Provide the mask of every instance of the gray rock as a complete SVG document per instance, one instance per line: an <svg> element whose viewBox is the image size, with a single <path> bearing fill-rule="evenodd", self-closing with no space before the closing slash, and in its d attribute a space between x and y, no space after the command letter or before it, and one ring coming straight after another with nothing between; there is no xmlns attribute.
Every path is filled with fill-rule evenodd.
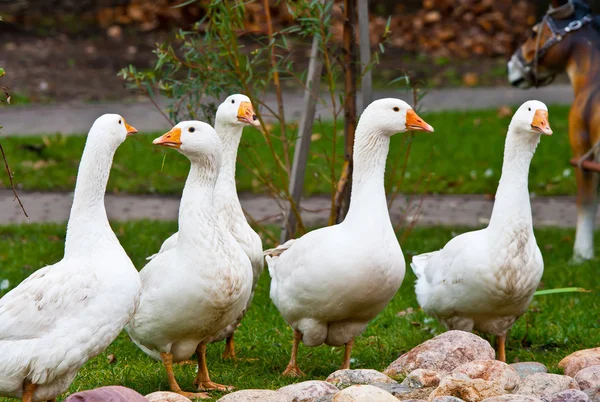
<svg viewBox="0 0 600 402"><path fill-rule="evenodd" d="M409 373L406 377L401 384L407 387L416 389L428 387L434 387L438 386L440 381L440 377L438 373L432 370L424 369L417 369Z"/></svg>
<svg viewBox="0 0 600 402"><path fill-rule="evenodd" d="M571 389L569 390L565 390L543 398L544 402L590 402L590 398L583 392L579 390Z"/></svg>
<svg viewBox="0 0 600 402"><path fill-rule="evenodd" d="M479 402L484 399L492 397L506 394L505 389L497 382L484 380L480 378L473 379L462 373L453 373L443 378L438 388L434 390L428 399L434 399L443 396L451 396L458 397L467 402Z"/></svg>
<svg viewBox="0 0 600 402"><path fill-rule="evenodd" d="M482 402L543 402L542 399L532 396L527 395L511 394L506 394L508 395L503 395L484 399Z"/></svg>
<svg viewBox="0 0 600 402"><path fill-rule="evenodd" d="M372 385L353 385L348 387L334 395L332 401L335 402L398 402L398 400L391 394L379 388Z"/></svg>
<svg viewBox="0 0 600 402"><path fill-rule="evenodd" d="M564 370L565 375L573 377L582 369L595 365L600 365L600 347L588 349L578 351L571 354L562 359L559 363L558 366Z"/></svg>
<svg viewBox="0 0 600 402"><path fill-rule="evenodd" d="M395 379L406 376L411 372L419 368L432 370L438 372L441 377L448 374L457 367L468 362L476 360L493 360L495 355L494 350L488 342L472 333L454 330L446 332L431 339L414 348L401 356L384 370L384 373Z"/></svg>
<svg viewBox="0 0 600 402"><path fill-rule="evenodd" d="M145 396L146 400L147 398L149 402L187 402L190 400L183 396L176 393L165 391L157 391L159 392L154 392Z"/></svg>
<svg viewBox="0 0 600 402"><path fill-rule="evenodd" d="M320 397L314 400L314 402L332 402L335 394L330 394L332 395L328 395Z"/></svg>
<svg viewBox="0 0 600 402"><path fill-rule="evenodd" d="M361 384L363 385L381 383L398 383L381 372L370 369L357 369L355 370L347 369L345 370L339 370L334 372L327 377L326 381L332 384L341 390L342 389L355 385Z"/></svg>
<svg viewBox="0 0 600 402"><path fill-rule="evenodd" d="M600 402L600 386L599 386L588 389L584 390L584 391L588 396L592 402Z"/></svg>
<svg viewBox="0 0 600 402"><path fill-rule="evenodd" d="M600 386L600 365L596 365L585 368L581 370L575 375L574 379L579 383L580 389L584 390Z"/></svg>
<svg viewBox="0 0 600 402"><path fill-rule="evenodd" d="M275 391L269 390L265 390L251 389L249 390L244 390L231 393L220 398L217 402L291 402L290 398L284 394Z"/></svg>
<svg viewBox="0 0 600 402"><path fill-rule="evenodd" d="M461 373L466 375L472 379L481 379L494 382L501 386L504 390L510 393L517 387L520 381L520 377L514 368L503 362L496 360L478 360L466 363L456 368L452 373Z"/></svg>
<svg viewBox="0 0 600 402"><path fill-rule="evenodd" d="M398 399L403 400L412 400L427 399L436 387L414 388L410 388L400 384L396 383L377 383L372 384L388 392L394 396Z"/></svg>
<svg viewBox="0 0 600 402"><path fill-rule="evenodd" d="M462 399L451 396L440 396L442 397L437 397L432 400L432 402L464 402L464 400Z"/></svg>
<svg viewBox="0 0 600 402"><path fill-rule="evenodd" d="M568 376L545 373L538 373L527 376L521 382L514 393L525 395L531 395L543 398L557 393L564 390L571 389L579 389L577 382L572 378Z"/></svg>
<svg viewBox="0 0 600 402"><path fill-rule="evenodd" d="M320 397L328 395L332 395L340 391L338 388L332 384L325 381L318 381L314 380L312 381L307 381L289 385L279 389L278 392L286 395L290 398L292 402L310 402Z"/></svg>
<svg viewBox="0 0 600 402"><path fill-rule="evenodd" d="M539 373L547 373L548 371L545 365L537 362L521 362L517 363L510 364L511 367L515 369L522 379L532 374Z"/></svg>

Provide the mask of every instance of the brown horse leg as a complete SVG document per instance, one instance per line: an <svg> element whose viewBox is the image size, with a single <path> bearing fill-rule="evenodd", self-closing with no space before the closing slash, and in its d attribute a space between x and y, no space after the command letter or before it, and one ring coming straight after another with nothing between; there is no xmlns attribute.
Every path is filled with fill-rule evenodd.
<svg viewBox="0 0 600 402"><path fill-rule="evenodd" d="M594 258L594 227L597 205L598 173L586 171L582 169L576 168L576 178L578 191L577 196L577 224L574 248L573 262L577 263ZM582 133L577 130L580 134L574 136L570 131L570 137L573 154L576 158L580 158L593 144L581 139L589 139L587 133ZM576 126L577 123L573 124L570 120L570 126Z"/></svg>

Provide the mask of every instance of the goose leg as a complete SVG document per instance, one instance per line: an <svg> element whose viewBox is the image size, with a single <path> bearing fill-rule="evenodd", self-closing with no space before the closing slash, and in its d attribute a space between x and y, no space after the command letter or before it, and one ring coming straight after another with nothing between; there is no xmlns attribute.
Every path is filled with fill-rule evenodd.
<svg viewBox="0 0 600 402"><path fill-rule="evenodd" d="M198 345L196 351L198 359L198 373L196 378L193 383L198 386L198 390L202 391L206 390L229 391L235 388L231 386L227 386L215 383L211 381L208 370L206 360L206 344L203 342Z"/></svg>
<svg viewBox="0 0 600 402"><path fill-rule="evenodd" d="M298 346L302 338L302 332L295 330L294 333L293 345L290 362L282 374L283 376L298 377L304 376L304 374L299 368L297 364L297 356Z"/></svg>
<svg viewBox="0 0 600 402"><path fill-rule="evenodd" d="M499 361L506 362L505 346L506 336L507 335L503 335L501 336L497 336L496 340L498 357L497 358Z"/></svg>
<svg viewBox="0 0 600 402"><path fill-rule="evenodd" d="M209 394L203 393L196 393L186 392L182 391L177 382L174 375L173 368L173 355L169 353L161 352L161 357L162 361L167 373L168 380L169 386L171 391L178 394L191 399L196 398L203 399L210 398Z"/></svg>
<svg viewBox="0 0 600 402"><path fill-rule="evenodd" d="M223 359L230 359L235 360L236 358L235 349L234 338L234 334L231 334L226 340L226 346L222 356Z"/></svg>
<svg viewBox="0 0 600 402"><path fill-rule="evenodd" d="M342 365L340 369L344 370L345 369L349 369L350 367L351 352L353 347L354 339L352 339L347 343L345 344L345 348L344 359Z"/></svg>
<svg viewBox="0 0 600 402"><path fill-rule="evenodd" d="M22 402L32 402L34 393L37 387L36 384L33 384L26 380L23 385L23 387Z"/></svg>

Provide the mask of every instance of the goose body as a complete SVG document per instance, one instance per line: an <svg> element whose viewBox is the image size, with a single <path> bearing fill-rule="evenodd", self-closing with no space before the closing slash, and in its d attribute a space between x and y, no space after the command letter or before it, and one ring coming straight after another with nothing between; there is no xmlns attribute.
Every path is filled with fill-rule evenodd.
<svg viewBox="0 0 600 402"><path fill-rule="evenodd" d="M552 134L547 119L547 108L542 102L528 101L519 108L511 122L506 139L503 168L490 223L487 228L459 235L451 240L441 250L415 256L411 265L417 277L416 290L418 301L424 311L436 317L450 329L469 331L476 330L496 335L499 339L499 359L504 360L504 338L514 323L527 309L543 273L543 259L534 235L528 188L528 175L530 163L540 138L540 134Z"/></svg>
<svg viewBox="0 0 600 402"><path fill-rule="evenodd" d="M354 338L362 333L369 322L384 309L398 290L404 278L405 266L404 258L389 217L384 186L384 173L390 138L394 134L411 128L429 131L434 130L419 118L405 102L397 99L383 99L374 102L362 113L356 132L354 150L354 165L351 198L348 214L342 223L313 231L295 240L289 241L274 249L265 252L271 278L271 298L284 318L295 331L294 346L290 363L283 375L302 375L296 363L296 350L301 339L307 346L327 345L336 346L346 345L346 354L342 368L349 368L350 353Z"/></svg>
<svg viewBox="0 0 600 402"><path fill-rule="evenodd" d="M252 281L252 296L258 280L264 269L264 258L261 238L249 225L241 206L237 192L235 179L236 161L238 149L244 125L251 125L255 126L259 124L248 97L239 93L228 97L218 108L215 119L215 129L222 143L222 158L221 167L214 192L214 201L216 213L224 226L233 236L250 260L253 272ZM234 357L235 353L231 337L247 310L252 300L251 296L246 307L241 315L231 322L226 328L213 338L211 342L217 342L229 338L224 357ZM147 258L151 259L176 246L179 237L177 232L163 242L159 252Z"/></svg>
<svg viewBox="0 0 600 402"><path fill-rule="evenodd" d="M175 147L191 161L190 172L183 191L179 214L179 229L176 246L155 256L140 272L143 289L139 306L134 317L126 328L133 341L148 355L163 362L167 370L171 390L187 396L206 396L183 392L173 379L171 363L189 359L196 350L202 360L205 352L198 350L216 336L241 315L250 297L252 285L252 269L249 259L231 234L223 225L214 208L214 189L221 162L221 145L214 129L205 123L192 121L179 123L170 132L155 140L155 144ZM205 361L199 361L200 366L198 384L201 389L209 389L218 385L209 381Z"/></svg>
<svg viewBox="0 0 600 402"><path fill-rule="evenodd" d="M38 270L0 300L0 396L21 397L25 401L40 401L51 400L66 391L80 369L87 360L99 354L115 339L132 316L139 301L141 286L139 275L109 225L104 205L104 194L114 153L127 134L135 132L119 115L104 115L97 119L89 132L80 165L66 237L64 258L56 264Z"/></svg>

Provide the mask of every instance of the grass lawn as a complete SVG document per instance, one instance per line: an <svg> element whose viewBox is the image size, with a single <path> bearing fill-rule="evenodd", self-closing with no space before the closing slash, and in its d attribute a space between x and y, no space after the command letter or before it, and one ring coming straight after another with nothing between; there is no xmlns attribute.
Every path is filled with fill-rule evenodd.
<svg viewBox="0 0 600 402"><path fill-rule="evenodd" d="M397 188L406 193L494 193L500 176L504 141L510 117L498 118L496 109L483 111L429 113L422 116L437 130L432 134L415 134L403 181L399 179L410 135L398 135L392 140L386 178L389 190ZM14 138L3 138L2 142L17 182L21 188L29 190L72 190L75 184L77 169L85 138L81 136L67 137L53 135L44 137ZM181 155L151 145L151 140L162 132L129 138L119 149L115 158L108 189L113 192L179 194L188 171L188 161ZM540 195L574 194L576 189L573 168L567 163L571 156L567 131L567 106L550 107L550 122L554 132L553 137L543 137L532 163L530 174L530 191ZM287 180L282 181L273 158L261 135L254 128L246 128L239 151L237 177L239 191L265 192L257 173L281 187ZM314 126L305 187L306 193L331 193L331 169L328 161L333 149L333 128L331 123L318 124ZM342 129L338 126L336 140L337 144L336 177L339 177L343 151ZM274 145L279 156L283 155L281 143L276 137L279 132L276 127L272 129ZM8 186L7 175L0 175L0 185ZM293 136L296 130L290 128L288 135Z"/></svg>
<svg viewBox="0 0 600 402"><path fill-rule="evenodd" d="M561 358L574 350L600 346L600 322L598 316L600 309L598 259L579 266L569 266L567 262L571 256L574 230L544 229L535 232L547 266L541 283L543 288L583 286L594 293L560 294L536 297L528 312L515 325L507 346L508 362L537 360L547 365L551 371L558 372L557 364ZM236 335L238 362L221 361L223 343L209 346L209 367L214 381L235 386L239 389L252 388L276 388L299 380L279 377L288 361L293 333L280 316L268 297L269 277L266 272L260 280L253 304ZM441 326L418 309L413 287L415 276L408 271L403 286L387 308L369 326L355 344L352 367L382 369L401 354L443 331ZM112 384L119 384L135 389L143 394L168 388L165 374L161 364L152 360L135 347L124 332L105 352L85 365L70 388L71 392ZM11 288L43 265L53 263L60 259L63 251L64 225L36 225L2 226L0 240L1 278L9 279ZM136 265L141 268L146 256L156 251L163 240L176 229L176 224L141 221L129 223L114 223L113 228ZM308 348L300 346L299 364L310 379L323 379L341 364L343 350L328 347ZM444 228L414 229L402 245L407 260L414 254L440 248L453 236L463 230ZM177 366L176 374L183 388L191 390L195 372L194 366ZM411 307L415 312L400 317L396 314ZM111 353L117 358L111 365L107 358Z"/></svg>

